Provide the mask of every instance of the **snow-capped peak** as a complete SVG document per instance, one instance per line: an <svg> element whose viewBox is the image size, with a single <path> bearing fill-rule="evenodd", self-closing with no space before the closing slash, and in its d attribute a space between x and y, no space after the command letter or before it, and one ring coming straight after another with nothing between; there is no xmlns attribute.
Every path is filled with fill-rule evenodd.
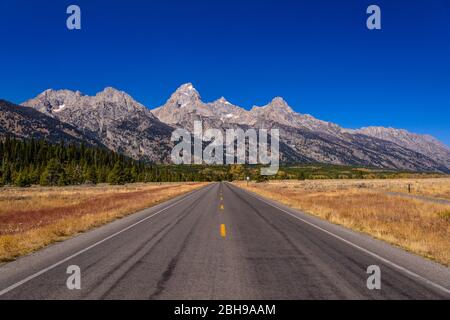
<svg viewBox="0 0 450 320"><path fill-rule="evenodd" d="M176 91L175 93L188 96L199 96L199 94L197 90L194 87L192 83L188 83L181 85Z"/></svg>

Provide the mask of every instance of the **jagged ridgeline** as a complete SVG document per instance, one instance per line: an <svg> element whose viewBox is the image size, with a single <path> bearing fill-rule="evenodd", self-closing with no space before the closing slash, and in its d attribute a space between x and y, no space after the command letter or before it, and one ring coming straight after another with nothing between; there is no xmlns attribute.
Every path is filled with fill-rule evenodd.
<svg viewBox="0 0 450 320"><path fill-rule="evenodd" d="M136 182L164 182L187 181L200 181L205 178L185 168L181 171L175 168L159 167L141 162L100 147L89 147L83 144L66 144L62 142L58 144L52 144L42 140L20 140L7 138L0 142L0 185L14 185L22 187L37 184L45 186L57 186L84 184L89 183L93 184L100 183L120 184Z"/></svg>

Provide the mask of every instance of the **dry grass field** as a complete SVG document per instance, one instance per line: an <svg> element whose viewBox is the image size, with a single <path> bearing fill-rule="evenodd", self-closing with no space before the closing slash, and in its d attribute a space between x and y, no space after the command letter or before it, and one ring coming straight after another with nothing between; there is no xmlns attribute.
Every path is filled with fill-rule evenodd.
<svg viewBox="0 0 450 320"><path fill-rule="evenodd" d="M101 185L97 186L52 187L12 188L0 188L0 262L10 261L17 257L31 252L57 241L63 240L69 237L125 216L203 186L202 183L166 183L162 184L133 184L122 186Z"/></svg>
<svg viewBox="0 0 450 320"><path fill-rule="evenodd" d="M239 186L290 206L304 211L336 224L342 225L367 234L444 264L450 267L450 202L442 199L450 199L450 177L439 179L428 179L406 180L401 179L385 180L335 180L275 181L264 183L250 183L248 187L245 182L236 182ZM411 194L408 194L408 184L411 184Z"/></svg>

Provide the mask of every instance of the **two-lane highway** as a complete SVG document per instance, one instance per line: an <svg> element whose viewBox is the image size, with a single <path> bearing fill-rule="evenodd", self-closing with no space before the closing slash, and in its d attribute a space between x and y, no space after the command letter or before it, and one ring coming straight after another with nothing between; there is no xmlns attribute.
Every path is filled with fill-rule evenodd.
<svg viewBox="0 0 450 320"><path fill-rule="evenodd" d="M449 299L450 269L410 254L381 242L282 206L226 183L214 183L203 188L48 248L0 267L0 299L419 299ZM72 264L81 269L81 290L69 290L66 285L67 269ZM372 265L379 266L381 271L381 290L369 290L366 284L368 276L367 268Z"/></svg>

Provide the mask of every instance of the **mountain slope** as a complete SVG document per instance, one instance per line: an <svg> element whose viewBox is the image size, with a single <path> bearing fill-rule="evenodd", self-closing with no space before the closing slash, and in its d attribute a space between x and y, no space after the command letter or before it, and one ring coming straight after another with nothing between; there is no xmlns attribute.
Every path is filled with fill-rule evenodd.
<svg viewBox="0 0 450 320"><path fill-rule="evenodd" d="M365 127L355 131L355 132L378 138L384 140L390 141L404 147L415 151L424 155L435 159L450 169L450 148L445 145L430 135L423 135L412 133L402 129L387 128L381 127Z"/></svg>
<svg viewBox="0 0 450 320"><path fill-rule="evenodd" d="M14 104L4 100L0 100L0 138L4 138L8 136L22 139L25 138L44 139L50 142L57 143L63 141L69 143L76 143L78 144L83 142L89 145L96 146L102 146L102 144L94 137L85 134L73 126L48 116L38 111L20 106Z"/></svg>
<svg viewBox="0 0 450 320"><path fill-rule="evenodd" d="M96 137L111 150L122 153L135 159L141 159L153 162L167 162L172 148L170 139L173 128L159 121L148 109L125 93L112 88L107 88L103 91L98 93L94 96L89 96L68 90L48 90L34 98L23 103L24 106L33 108L49 116L74 126Z"/></svg>

